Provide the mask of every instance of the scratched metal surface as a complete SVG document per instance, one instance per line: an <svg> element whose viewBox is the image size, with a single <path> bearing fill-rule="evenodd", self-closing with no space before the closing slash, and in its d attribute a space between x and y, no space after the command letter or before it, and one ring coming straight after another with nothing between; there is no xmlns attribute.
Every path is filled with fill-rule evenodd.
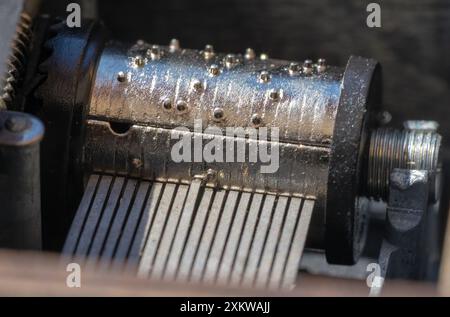
<svg viewBox="0 0 450 317"><path fill-rule="evenodd" d="M392 115L394 123L400 127L403 121L413 119L440 120L440 132L445 146L449 146L450 126L441 119L449 116L450 90L450 18L450 2L446 0L402 0L382 2L382 28L372 29L366 26L367 6L372 0L350 0L346 1L324 0L214 0L185 1L181 0L133 0L133 5L126 1L118 0L98 0L98 13L116 39L130 41L141 38L158 43L165 43L172 37L178 37L184 47L201 48L207 43L214 44L218 50L240 51L249 46L260 52L267 52L272 56L289 59L325 57L332 65L343 65L351 54L376 58L383 67L383 82L384 106ZM46 0L43 5L48 13L60 14L72 0Z"/></svg>
<svg viewBox="0 0 450 317"><path fill-rule="evenodd" d="M340 96L343 69L327 65L321 61L295 62L267 59L248 50L242 54L221 54L208 47L201 51L184 49L176 43L166 46L157 46L139 41L132 46L110 43L103 52L98 68L90 102L84 157L85 166L88 171L130 176L144 179L188 183L195 177L204 176L211 170L215 176L208 183L214 187L273 193L286 193L302 197L313 197L317 199L316 208L312 222L314 229L310 236L311 246L323 247L326 192L328 177L328 166L335 119ZM279 142L270 142L279 148L279 169L273 173L261 174L261 167L268 163L249 163L247 150L246 162L187 162L175 163L170 155L175 141L170 139L171 128L186 127L191 131L190 137L200 137L199 133L204 133L203 146L211 135L202 131L193 131L195 119L202 119L202 128L215 127L223 129L227 127L237 128L268 127L270 138L272 128L279 128ZM129 131L120 134L110 128L108 122L130 122ZM218 120L214 114L219 110L223 117ZM255 116L261 120L256 124L254 120ZM178 109L180 103L184 106L182 110ZM247 144L256 142L246 139Z"/></svg>
<svg viewBox="0 0 450 317"><path fill-rule="evenodd" d="M379 61L383 67L383 84L384 106L392 115L394 123L400 127L403 121L413 119L435 120L441 122L440 130L446 147L450 144L450 125L441 119L449 116L450 86L450 1L446 0L411 0L379 1L382 9L382 27L375 29L366 27L366 6L373 0L349 0L345 1L325 0L200 0L194 1L168 0L135 0L132 5L120 0L99 0L99 14L117 39L128 41L140 38L162 43L175 36L187 47L201 48L207 43L212 43L220 50L240 51L249 46L260 52L267 52L272 56L290 59L326 57L332 65L344 65L350 54L371 57Z"/></svg>
<svg viewBox="0 0 450 317"><path fill-rule="evenodd" d="M296 197L210 188L205 186L202 180L197 179L188 184L177 184L166 182L139 181L122 177L93 174L90 178L65 243L63 254L95 271L131 272L141 277L155 280L174 281L261 288L292 289L295 285L299 264L303 251L315 201Z"/></svg>
<svg viewBox="0 0 450 317"><path fill-rule="evenodd" d="M290 62L242 54L220 54L215 52L206 56L208 50L198 51L181 48L173 50L166 46L153 47L146 43L139 43L132 46L126 46L110 43L102 55L97 72L91 100L89 113L90 117L111 121L123 121L158 127L174 127L183 126L193 129L194 119L201 119L204 127L212 126L223 127L248 127L261 126L279 128L280 140L288 142L314 144L329 146L333 135L334 122L340 94L343 69L329 66L319 70L316 62L302 70L303 60L299 65L300 71L289 71ZM215 118L215 111L221 112L221 119ZM254 117L260 118L255 124ZM212 70L213 64L219 68ZM264 79L264 71L268 73ZM180 103L183 107L178 109Z"/></svg>
<svg viewBox="0 0 450 317"><path fill-rule="evenodd" d="M328 170L329 149L325 147L317 147L299 144L281 143L276 144L249 139L232 138L219 136L223 145L230 139L236 149L244 145L246 154L244 162L174 162L171 156L171 149L178 139L171 139L171 130L138 125L134 125L126 134L117 134L111 131L109 124L103 121L89 120L87 126L84 153L84 160L87 170L105 173L123 175L145 179L189 183L194 177L210 177L209 184L220 187L235 188L280 193L288 193L300 196L313 196L322 200L326 193L326 185ZM279 169L273 173L261 173L261 167L270 164L259 161L255 162L249 162L250 149L256 144L260 146L264 145L277 146L279 154ZM189 132L183 132L191 141L192 154L194 150L194 138L199 138L203 135ZM200 144L206 145L210 140L204 137ZM214 175L207 175L208 171L213 171Z"/></svg>

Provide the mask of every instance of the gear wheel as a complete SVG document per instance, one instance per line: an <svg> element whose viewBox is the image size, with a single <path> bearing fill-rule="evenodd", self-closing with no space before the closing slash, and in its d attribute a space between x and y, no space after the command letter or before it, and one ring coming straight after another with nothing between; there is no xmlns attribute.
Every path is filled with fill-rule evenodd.
<svg viewBox="0 0 450 317"><path fill-rule="evenodd" d="M83 179L80 167L84 117L89 100L90 92L90 87L98 60L102 51L106 36L102 24L83 20L81 28L69 28L60 20L54 22L48 27L47 38L43 46L40 63L36 72L41 79L34 86L33 101L27 104L28 108L34 108L34 113L43 121L46 131L46 135L41 145L42 151L41 165L43 222L47 227L43 228L44 249L59 250L70 224L71 218L75 211L77 205L69 205L69 202L77 202L82 195Z"/></svg>
<svg viewBox="0 0 450 317"><path fill-rule="evenodd" d="M12 52L7 62L8 68L5 78L5 84L1 92L0 103L0 108L4 108L11 109L16 93L17 86L20 84L25 67L28 50L32 35L31 29L32 19L27 13L22 13L19 20L15 37L12 42L11 48Z"/></svg>

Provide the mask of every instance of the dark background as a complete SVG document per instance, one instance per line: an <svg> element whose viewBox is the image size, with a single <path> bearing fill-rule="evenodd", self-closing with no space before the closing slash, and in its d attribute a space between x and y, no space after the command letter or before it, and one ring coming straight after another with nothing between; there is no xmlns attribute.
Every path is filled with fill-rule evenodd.
<svg viewBox="0 0 450 317"><path fill-rule="evenodd" d="M331 64L344 66L350 54L378 59L383 67L384 106L392 115L394 124L398 124L407 119L429 119L439 121L445 144L450 145L450 12L450 0L348 0L344 1L328 0L129 0L80 0L84 16L99 16L111 31L112 35L121 40L132 41L141 38L153 43L165 44L174 37L179 39L183 47L202 49L205 44L213 44L217 51L232 52L243 52L245 48L252 47L258 52L266 52L273 58L297 60L324 57ZM381 4L382 28L370 28L366 26L366 7L371 1ZM44 0L44 12L60 15L64 15L67 3L76 1Z"/></svg>

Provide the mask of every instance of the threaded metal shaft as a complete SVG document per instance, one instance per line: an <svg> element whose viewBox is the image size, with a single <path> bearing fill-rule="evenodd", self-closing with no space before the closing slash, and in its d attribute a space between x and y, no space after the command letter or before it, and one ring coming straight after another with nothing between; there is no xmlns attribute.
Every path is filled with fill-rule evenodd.
<svg viewBox="0 0 450 317"><path fill-rule="evenodd" d="M369 150L367 178L367 187L368 195L375 198L387 198L389 187L389 182L390 174L394 168L413 169L435 171L438 165L440 142L441 144L441 136L437 133L433 131L417 130L398 130L382 128L372 132Z"/></svg>

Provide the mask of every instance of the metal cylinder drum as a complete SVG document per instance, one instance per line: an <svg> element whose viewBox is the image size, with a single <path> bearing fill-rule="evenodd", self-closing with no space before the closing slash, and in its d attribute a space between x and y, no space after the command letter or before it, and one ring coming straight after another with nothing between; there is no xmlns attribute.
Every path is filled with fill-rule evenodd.
<svg viewBox="0 0 450 317"><path fill-rule="evenodd" d="M270 59L265 55L257 56L251 49L242 54L219 54L209 45L200 51L180 48L175 40L168 46L152 45L139 40L134 46L110 41L103 50L96 71L87 112L83 161L87 170L91 171L178 182L189 182L195 177L213 172L215 176L212 181L214 186L238 188L245 190L284 193L317 199L309 234L309 247L326 249L328 259L335 263L353 263L357 258L363 243L364 211L358 198L360 194L359 174L367 144L367 131L373 123L370 109L379 104L379 73L376 61L358 57L350 57L346 68L328 66L324 60L298 62ZM197 137L203 149L212 137L218 135L224 149L231 143L236 149L241 141L247 151L245 161L214 161L174 162L170 152L176 141L171 136L173 131L182 127L183 134L192 140L192 152ZM271 173L261 173L262 162L249 162L253 142L260 146L264 143L272 150L279 149L279 168ZM269 138L261 141L261 134L255 137L248 133L243 136L227 135L226 131L262 131L264 127Z"/></svg>
<svg viewBox="0 0 450 317"><path fill-rule="evenodd" d="M107 34L101 24L83 21L81 28L68 28L62 24L51 25L45 47L50 52L39 68L46 73L46 81L38 87L35 95L42 103L38 115L45 123L47 136L43 143L43 180L46 189L43 193L44 216L53 221L48 231L59 238L69 218L58 212L62 208L73 211L83 188L83 178L93 173L121 175L148 180L188 183L194 178L204 177L211 186L302 197L315 200L313 216L309 227L307 247L325 250L329 262L346 264L355 263L363 246L366 220L364 204L364 169L366 165L370 132L376 124L377 106L381 104L380 71L377 61L352 55L344 68L328 65L324 59L297 61L272 60L265 54L257 55L251 48L240 54L221 54L209 44L201 50L184 49L176 39L166 46L153 45L142 41L130 45L107 40ZM198 144L204 151L213 139L216 143L216 148L225 152L228 147L245 149L242 161L234 155L216 160L194 159ZM177 162L171 153L178 141L172 137L174 131L188 139L194 158ZM260 159L264 149L278 158L277 168L267 173L262 170L272 162ZM257 151L259 160L251 160Z"/></svg>

